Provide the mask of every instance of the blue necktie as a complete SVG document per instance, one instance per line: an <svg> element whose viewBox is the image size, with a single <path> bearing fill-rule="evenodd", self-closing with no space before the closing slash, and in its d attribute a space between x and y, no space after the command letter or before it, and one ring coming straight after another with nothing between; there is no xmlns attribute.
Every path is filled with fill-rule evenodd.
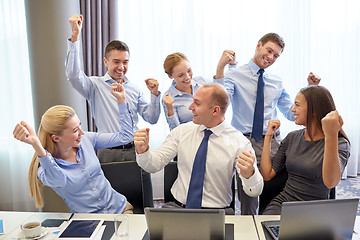
<svg viewBox="0 0 360 240"><path fill-rule="evenodd" d="M197 151L194 162L190 182L189 187L186 204L186 208L192 208L197 209L201 208L203 188L205 170L206 166L206 160L208 144L208 140L213 131L205 129L204 132L204 137Z"/></svg>
<svg viewBox="0 0 360 240"><path fill-rule="evenodd" d="M257 92L255 108L254 115L252 131L252 135L254 138L256 142L262 137L263 131L264 111L264 82L263 75L264 69L259 69L258 74L260 74L258 79Z"/></svg>

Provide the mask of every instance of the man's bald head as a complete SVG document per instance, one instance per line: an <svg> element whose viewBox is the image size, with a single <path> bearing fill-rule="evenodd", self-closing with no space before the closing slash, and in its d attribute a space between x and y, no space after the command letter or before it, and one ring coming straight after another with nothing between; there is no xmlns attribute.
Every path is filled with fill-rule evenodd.
<svg viewBox="0 0 360 240"><path fill-rule="evenodd" d="M201 87L201 88L205 88L211 90L211 93L210 98L211 96L210 104L213 106L217 105L220 107L222 115L223 113L224 115L226 111L228 106L229 106L229 96L225 88L221 84L217 83L209 83L211 84L206 84Z"/></svg>

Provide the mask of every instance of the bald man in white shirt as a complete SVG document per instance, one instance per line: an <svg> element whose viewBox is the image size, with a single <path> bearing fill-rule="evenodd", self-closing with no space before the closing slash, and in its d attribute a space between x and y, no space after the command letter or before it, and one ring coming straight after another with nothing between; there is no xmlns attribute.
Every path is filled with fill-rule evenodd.
<svg viewBox="0 0 360 240"><path fill-rule="evenodd" d="M254 197L259 196L262 191L263 185L263 179L257 167L256 162L255 154L250 142L242 133L237 130L225 121L225 113L229 103L229 97L224 87L217 83L202 85L194 95L193 102L189 108L193 113L193 118L192 122L183 124L172 130L162 145L153 151L149 150L149 128L136 131L134 138L137 162L145 171L153 173L159 171L163 168L177 155L178 161L178 176L171 189L172 194L176 200L176 204L180 207L186 207L186 203L193 166L196 153L203 138L205 129L213 131L209 138L203 187L202 196L201 208L225 208L227 213L232 199L231 182L236 170L237 170L242 181L242 186L247 195Z"/></svg>

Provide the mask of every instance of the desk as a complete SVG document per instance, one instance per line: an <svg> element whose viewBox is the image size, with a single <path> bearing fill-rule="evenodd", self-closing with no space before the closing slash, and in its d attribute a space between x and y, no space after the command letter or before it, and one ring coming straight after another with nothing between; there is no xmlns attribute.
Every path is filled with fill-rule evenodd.
<svg viewBox="0 0 360 240"><path fill-rule="evenodd" d="M225 216L225 223L234 223L234 238L239 239L256 240L254 239L266 240L261 224L261 221L272 220L280 220L280 215L260 215L258 216ZM0 239L17 239L17 235L20 230L19 226L25 222L36 221L42 221L48 218L69 218L71 213L53 213L31 212L22 212L0 211L0 218L3 218L6 226L6 235L0 237ZM130 240L141 240L147 228L145 216L140 214L136 214L132 215L129 215L129 222ZM72 219L93 219L114 220L114 214L75 214ZM357 216L354 228L355 232L353 236L352 240L360 240L360 216ZM259 238L258 239L257 230L258 229Z"/></svg>
<svg viewBox="0 0 360 240"><path fill-rule="evenodd" d="M259 234L259 240L266 240L266 239L261 223L262 221L275 220L280 220L280 215L255 215L254 218L255 224Z"/></svg>
<svg viewBox="0 0 360 240"><path fill-rule="evenodd" d="M258 216L254 216L255 224L259 234L259 240L266 240L263 229L261 223L262 221L275 220L280 220L280 216L278 215L256 215ZM352 240L360 240L360 216L356 216L355 224L354 227L354 231L355 231L352 237Z"/></svg>
<svg viewBox="0 0 360 240"><path fill-rule="evenodd" d="M0 237L0 239L17 239L17 236L20 231L20 225L29 222L37 221L40 222L48 218L58 218L60 219L69 218L71 214L69 213L54 213L32 212L24 212L4 211L0 211L0 217L3 218L6 225L6 235Z"/></svg>
<svg viewBox="0 0 360 240"><path fill-rule="evenodd" d="M54 213L32 212L10 212L0 211L0 215L4 220L7 226L6 235L1 237L0 239L16 239L17 235L20 230L19 226L25 222L36 221L42 222L44 220L48 218L69 218L71 213ZM225 223L234 223L234 239L238 239L257 240L258 238L256 228L252 216L225 216ZM141 240L143 236L147 229L145 215L139 214L129 215L129 240ZM74 214L73 219L96 219L113 220L115 215L113 214Z"/></svg>
<svg viewBox="0 0 360 240"><path fill-rule="evenodd" d="M0 218L4 219L5 230L6 234L9 234L15 231L19 230L19 226L24 222L27 222L27 218L28 220L33 214L34 216L35 212L19 212L5 211L1 211L0 214ZM5 236L7 235L0 235L0 239L6 239Z"/></svg>
<svg viewBox="0 0 360 240"><path fill-rule="evenodd" d="M132 240L132 239L137 240L141 240L147 229L145 215L141 214L129 214L129 239ZM115 214L75 214L72 219L97 219L110 220L114 220L114 218Z"/></svg>

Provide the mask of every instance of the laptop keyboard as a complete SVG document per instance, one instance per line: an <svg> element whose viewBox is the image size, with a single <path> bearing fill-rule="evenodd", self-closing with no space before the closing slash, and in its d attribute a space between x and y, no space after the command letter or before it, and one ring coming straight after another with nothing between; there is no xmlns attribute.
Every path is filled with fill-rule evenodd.
<svg viewBox="0 0 360 240"><path fill-rule="evenodd" d="M278 237L279 233L279 226L269 226L269 228L272 232L274 235L274 236Z"/></svg>

